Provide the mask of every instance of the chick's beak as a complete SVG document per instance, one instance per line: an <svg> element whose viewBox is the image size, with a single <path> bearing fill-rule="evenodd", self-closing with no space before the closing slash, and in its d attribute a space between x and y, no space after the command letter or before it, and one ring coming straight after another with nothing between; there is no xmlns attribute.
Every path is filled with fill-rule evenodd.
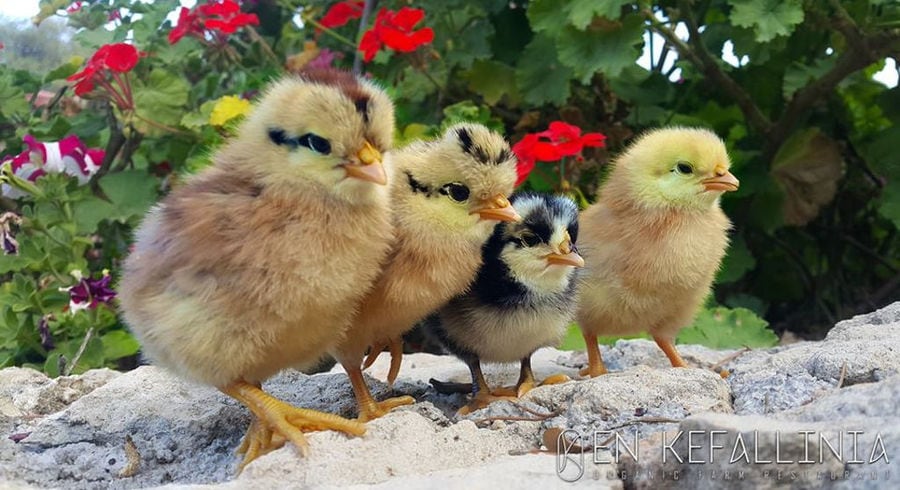
<svg viewBox="0 0 900 490"><path fill-rule="evenodd" d="M346 172L347 177L357 178L365 181L369 181L378 184L383 185L387 183L387 177L383 166L381 153L369 142L365 141L362 147L356 155L360 163L355 163L349 162L342 165Z"/></svg>
<svg viewBox="0 0 900 490"><path fill-rule="evenodd" d="M701 181L706 191L719 191L723 192L736 191L739 187L739 180L723 166L720 165L715 168L715 176L705 179Z"/></svg>
<svg viewBox="0 0 900 490"><path fill-rule="evenodd" d="M583 267L585 264L584 259L575 251L571 245L571 238L568 232L566 232L562 241L559 246L559 252L551 253L544 257L548 264L549 265L564 265L576 267Z"/></svg>
<svg viewBox="0 0 900 490"><path fill-rule="evenodd" d="M521 217L510 203L508 199L502 194L498 194L488 201L483 206L471 211L471 214L478 214L482 220L513 221L520 221Z"/></svg>

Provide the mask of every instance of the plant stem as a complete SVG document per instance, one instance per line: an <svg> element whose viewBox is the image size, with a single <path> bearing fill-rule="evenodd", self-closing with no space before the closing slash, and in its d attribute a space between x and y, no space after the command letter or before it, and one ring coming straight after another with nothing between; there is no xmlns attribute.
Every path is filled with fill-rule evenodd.
<svg viewBox="0 0 900 490"><path fill-rule="evenodd" d="M354 46L354 59L352 71L356 76L362 73L362 55L361 50L357 49L359 41L361 40L367 28L369 19L373 10L375 9L377 0L365 0L363 11L357 33L357 42Z"/></svg>
<svg viewBox="0 0 900 490"><path fill-rule="evenodd" d="M305 18L304 21L309 23L331 36L337 40L355 49L357 45L349 39L335 32L334 30L324 26L315 20L311 18Z"/></svg>
<svg viewBox="0 0 900 490"><path fill-rule="evenodd" d="M78 350L66 369L65 375L69 376L76 366L84 352L89 342L92 338L95 330L94 326L91 326L88 330Z"/></svg>

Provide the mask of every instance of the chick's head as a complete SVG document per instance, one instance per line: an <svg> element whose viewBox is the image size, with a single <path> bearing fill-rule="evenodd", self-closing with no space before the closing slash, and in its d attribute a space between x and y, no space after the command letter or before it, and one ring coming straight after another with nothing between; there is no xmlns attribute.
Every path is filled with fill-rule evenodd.
<svg viewBox="0 0 900 490"><path fill-rule="evenodd" d="M319 185L346 201L365 201L377 193L387 193L382 186L387 183L387 174L382 161L382 154L391 148L394 123L394 107L387 95L373 83L339 70L317 70L282 79L267 90L238 133L234 146L242 147L246 159L251 159L256 169L269 183L290 188L311 183Z"/></svg>
<svg viewBox="0 0 900 490"><path fill-rule="evenodd" d="M498 227L485 250L486 254L496 253L501 261L507 266L513 279L536 293L553 294L565 290L579 268L584 266L584 259L577 253L576 242L578 235L578 208L572 200L567 197L531 194L515 195L512 202L522 216L522 220L518 222L503 223Z"/></svg>
<svg viewBox="0 0 900 490"><path fill-rule="evenodd" d="M718 136L710 131L698 128L673 127L651 131L639 137L616 162L610 180L624 180L628 188L627 193L633 196L643 206L657 208L675 208L702 210L707 209L716 204L722 193L738 189L739 182L729 170L731 163L724 144Z"/></svg>
<svg viewBox="0 0 900 490"><path fill-rule="evenodd" d="M488 238L497 222L518 220L519 216L508 200L516 180L516 160L506 140L500 135L479 124L457 124L447 129L441 139L427 142L417 142L393 153L395 176L392 185L392 204L402 227L419 236L434 235L434 230L483 242Z"/></svg>

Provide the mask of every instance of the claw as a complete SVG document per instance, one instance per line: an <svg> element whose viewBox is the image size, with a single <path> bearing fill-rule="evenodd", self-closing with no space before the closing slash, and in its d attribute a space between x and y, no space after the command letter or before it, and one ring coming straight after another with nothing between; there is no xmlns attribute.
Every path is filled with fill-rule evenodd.
<svg viewBox="0 0 900 490"><path fill-rule="evenodd" d="M245 456L239 467L239 472L251 462L261 456L284 445L285 441L290 441L304 457L308 454L309 447L304 432L323 430L337 430L352 435L361 435L365 433L365 426L355 421L345 419L336 415L292 406L265 393L260 387L240 380L220 389L226 394L236 399L248 407L255 416L237 452Z"/></svg>

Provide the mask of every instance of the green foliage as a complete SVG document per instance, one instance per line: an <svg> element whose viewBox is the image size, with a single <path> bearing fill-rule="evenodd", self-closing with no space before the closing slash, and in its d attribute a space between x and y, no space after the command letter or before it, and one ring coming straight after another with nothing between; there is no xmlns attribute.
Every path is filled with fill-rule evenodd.
<svg viewBox="0 0 900 490"><path fill-rule="evenodd" d="M772 347L778 343L778 338L768 326L768 322L749 309L739 307L731 309L719 306L710 308L702 308L691 325L681 330L676 340L679 344L699 344L715 349L732 349L744 347L757 348ZM579 326L573 323L569 328L559 348L563 350L583 350L586 346ZM652 339L645 333L640 335L619 337L598 337L598 343L602 345L614 345L619 339Z"/></svg>
<svg viewBox="0 0 900 490"><path fill-rule="evenodd" d="M722 307L707 309L702 309L692 326L681 330L677 338L677 343L688 344L699 344L716 349L732 349L744 347L757 348L772 347L778 343L778 337L767 327L768 323L750 310L743 308L730 309Z"/></svg>
<svg viewBox="0 0 900 490"><path fill-rule="evenodd" d="M605 149L586 149L583 161L539 162L524 186L535 190L566 192L585 206L594 200L609 161L641 130L671 124L697 125L711 128L725 139L741 189L723 196L722 205L734 224L731 248L718 273L713 302L736 310L707 309L684 335L713 346L732 339L759 346L772 341L744 307L765 318L777 333L789 328L807 336L821 336L835 320L897 298L900 249L900 169L893 144L900 138L900 88L888 89L870 78L887 57L900 58L900 5L883 1L814 2L761 0L657 1L532 0L527 2L444 0L421 0L412 5L426 11L422 25L434 29L434 42L407 53L384 49L362 69L389 89L397 108L397 144L437 135L445 125L462 120L478 121L504 131L513 143L559 119L608 136ZM17 155L24 135L51 142L76 134L87 146L104 148L111 156L87 186L58 175L39 179L28 197L0 200L0 209L22 215L22 223L12 228L21 247L18 255L0 255L0 364L32 364L54 374L81 351L77 369L114 364L137 348L120 319L106 306L74 313L65 311L69 295L58 290L73 285L72 269L95 278L107 267L116 278L140 214L185 176L208 165L210 154L234 132L235 122L212 126L209 116L225 95L253 99L269 81L328 52L336 56L330 65L349 70L358 54L359 19L330 30L315 27L333 0L244 1L243 10L260 15L261 25L223 37L187 36L174 45L167 42L178 0L117 0L84 2L80 11L63 15L67 0L41 0L42 29L55 30L63 19L69 26L50 35L18 26L2 26L0 61L0 155ZM88 58L99 46L128 39L145 54L126 76L134 107L115 107L96 92L77 100L65 78L84 67L76 55ZM32 40L44 54L29 59L14 36ZM42 347L38 327L45 316L56 346ZM733 67L719 56L729 40L741 62ZM653 50L648 69L634 62L647 47ZM391 0L377 6L395 10L410 3ZM565 345L577 345L581 337L575 330Z"/></svg>

